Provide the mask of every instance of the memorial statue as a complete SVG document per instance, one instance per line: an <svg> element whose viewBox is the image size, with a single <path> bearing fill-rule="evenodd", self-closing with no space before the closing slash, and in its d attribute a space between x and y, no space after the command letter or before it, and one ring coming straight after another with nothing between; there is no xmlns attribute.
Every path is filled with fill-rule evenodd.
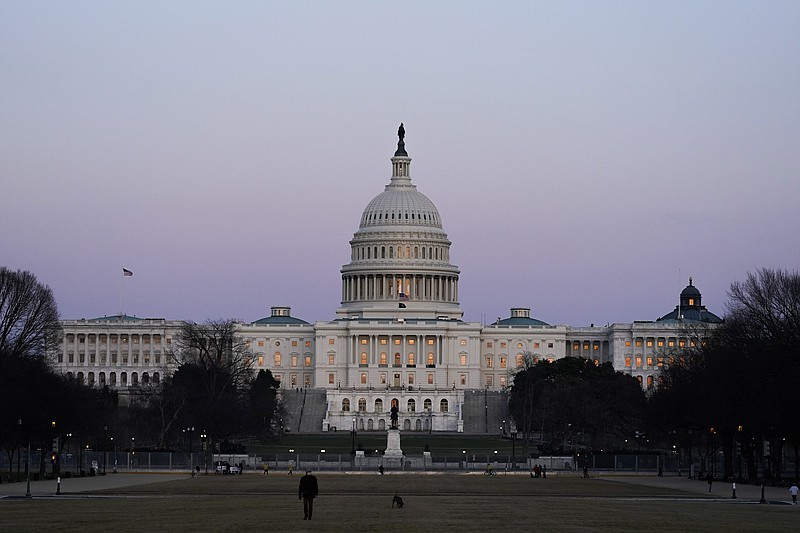
<svg viewBox="0 0 800 533"><path fill-rule="evenodd" d="M399 408L395 405L393 406L392 406L390 411L391 429L397 429L398 427L398 414Z"/></svg>
<svg viewBox="0 0 800 533"><path fill-rule="evenodd" d="M403 123L401 123L398 130L398 134L399 140L401 143L404 142L405 131Z"/></svg>

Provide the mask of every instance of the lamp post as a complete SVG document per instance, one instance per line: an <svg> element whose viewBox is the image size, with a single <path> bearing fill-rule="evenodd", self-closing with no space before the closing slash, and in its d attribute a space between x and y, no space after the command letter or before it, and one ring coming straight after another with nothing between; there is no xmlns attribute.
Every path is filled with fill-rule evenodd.
<svg viewBox="0 0 800 533"><path fill-rule="evenodd" d="M207 435L204 429L200 436L202 442L202 446L204 461L205 470L206 476L208 473L207 449Z"/></svg>
<svg viewBox="0 0 800 533"><path fill-rule="evenodd" d="M27 441L26 469L26 478L27 484L26 493L26 497L31 498L30 485L30 438L28 438ZM22 428L23 422L21 417L18 421L18 425L20 429L20 433L22 432ZM28 434L29 437L29 431Z"/></svg>
<svg viewBox="0 0 800 533"><path fill-rule="evenodd" d="M108 436L107 437L108 430L108 426L104 424L104 428L103 451L103 468L102 475L106 475L106 463Z"/></svg>
<svg viewBox="0 0 800 533"><path fill-rule="evenodd" d="M516 469L515 450L515 443L517 432L516 428L512 426L511 432L512 442L512 469Z"/></svg>
<svg viewBox="0 0 800 533"><path fill-rule="evenodd" d="M189 437L189 463L190 469L193 469L192 444L192 435L195 429L193 426L185 428L187 433L188 433Z"/></svg>
<svg viewBox="0 0 800 533"><path fill-rule="evenodd" d="M464 470L467 470L467 459L466 450L462 450L463 460L464 466Z"/></svg>
<svg viewBox="0 0 800 533"><path fill-rule="evenodd" d="M355 455L355 439L357 431L356 430L356 420L354 417L352 420L351 439L352 437L351 455Z"/></svg>

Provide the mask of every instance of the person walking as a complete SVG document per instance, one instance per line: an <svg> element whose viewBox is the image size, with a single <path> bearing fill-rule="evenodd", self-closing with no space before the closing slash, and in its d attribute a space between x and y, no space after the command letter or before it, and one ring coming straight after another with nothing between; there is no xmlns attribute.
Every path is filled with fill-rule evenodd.
<svg viewBox="0 0 800 533"><path fill-rule="evenodd" d="M711 472L708 472L708 473L706 477L708 485L708 492L711 493L712 489L713 480L713 476Z"/></svg>
<svg viewBox="0 0 800 533"><path fill-rule="evenodd" d="M263 474L264 476L268 476L269 474L269 465L267 461L264 461L263 466Z"/></svg>
<svg viewBox="0 0 800 533"><path fill-rule="evenodd" d="M797 484L795 481L790 488L789 491L792 498L792 503L796 505L797 504L798 488Z"/></svg>
<svg viewBox="0 0 800 533"><path fill-rule="evenodd" d="M313 512L313 500L318 494L318 487L317 478L311 474L311 470L307 470L305 475L301 478L299 486L299 499L303 499L304 513L304 520L311 520Z"/></svg>

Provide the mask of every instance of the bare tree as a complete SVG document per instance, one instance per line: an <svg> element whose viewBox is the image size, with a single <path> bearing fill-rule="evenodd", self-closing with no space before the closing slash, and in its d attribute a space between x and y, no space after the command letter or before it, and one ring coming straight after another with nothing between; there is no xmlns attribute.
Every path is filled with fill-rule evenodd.
<svg viewBox="0 0 800 533"><path fill-rule="evenodd" d="M208 321L203 324L185 323L173 340L173 349L168 355L177 368L171 378L172 386L181 388L185 402L183 420L201 428L207 435L210 442L209 450L213 451L215 442L241 430L244 423L244 398L253 375L254 357L248 346L241 337L236 334L236 322L232 320Z"/></svg>
<svg viewBox="0 0 800 533"><path fill-rule="evenodd" d="M44 356L48 347L54 347L58 329L58 310L51 288L40 283L32 273L25 271L13 271L0 266L0 356L12 355L21 357L34 356Z"/></svg>

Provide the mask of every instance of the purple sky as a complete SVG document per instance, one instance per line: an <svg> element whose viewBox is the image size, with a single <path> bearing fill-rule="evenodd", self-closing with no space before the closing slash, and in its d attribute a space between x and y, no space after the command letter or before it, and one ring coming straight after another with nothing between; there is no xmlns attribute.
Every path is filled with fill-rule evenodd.
<svg viewBox="0 0 800 533"><path fill-rule="evenodd" d="M0 266L29 270L54 289L62 318L88 318L120 312L121 266L136 274L124 280L126 313L179 319L238 318L250 321L269 315L270 305L291 305L294 315L309 321L332 319L340 299L340 267L349 261L349 243L364 207L389 181L397 127L404 121L414 184L437 205L452 243L451 260L461 268L460 297L467 321L492 321L513 306L531 306L533 316L554 324L588 325L653 319L673 309L691 274L709 309L722 315L729 283L760 267L796 270L800 261L800 1L645 2L263 2L28 2L0 0Z"/></svg>

